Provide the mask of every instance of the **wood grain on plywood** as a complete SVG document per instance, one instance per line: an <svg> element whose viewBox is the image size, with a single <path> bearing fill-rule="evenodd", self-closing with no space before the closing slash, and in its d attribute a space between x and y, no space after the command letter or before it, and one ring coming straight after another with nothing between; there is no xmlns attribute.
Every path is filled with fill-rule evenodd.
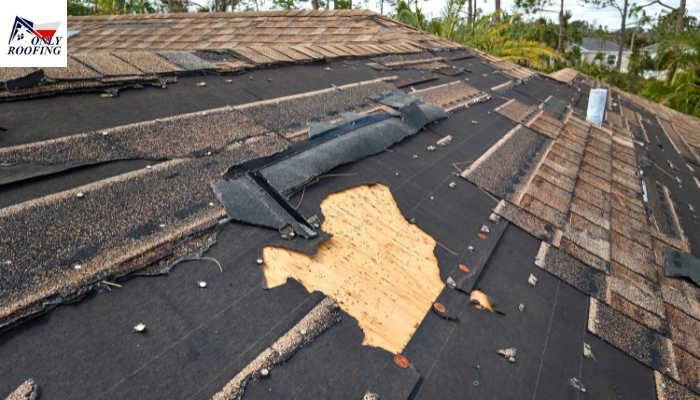
<svg viewBox="0 0 700 400"><path fill-rule="evenodd" d="M365 334L363 344L382 348L394 353L400 353L406 345L445 285L440 278L437 260L433 253L436 243L430 236L404 219L387 186L378 184L358 186L329 196L320 204L324 217L323 230L334 235L331 239L319 245L317 254L310 256L283 248L267 247L263 251L265 264L264 271L268 287L272 288L285 283L289 277L303 284L309 292L317 290L335 299L343 310L355 318Z"/></svg>

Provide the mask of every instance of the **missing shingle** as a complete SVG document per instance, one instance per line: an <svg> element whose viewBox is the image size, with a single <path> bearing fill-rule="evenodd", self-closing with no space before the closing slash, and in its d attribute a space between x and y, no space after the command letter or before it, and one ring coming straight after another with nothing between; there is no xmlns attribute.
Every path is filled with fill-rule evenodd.
<svg viewBox="0 0 700 400"><path fill-rule="evenodd" d="M315 255L308 256L282 248L266 247L263 252L265 263L264 271L268 287L273 288L285 283L288 278L296 279L310 291L319 290L335 298L343 309L357 319L365 334L364 344L383 348L393 353L400 353L406 345L444 286L440 278L436 259L433 252L437 242L414 225L408 223L399 210L388 188L378 184L370 186L359 186L330 195L320 204L325 220L321 228L335 236L320 245Z"/></svg>

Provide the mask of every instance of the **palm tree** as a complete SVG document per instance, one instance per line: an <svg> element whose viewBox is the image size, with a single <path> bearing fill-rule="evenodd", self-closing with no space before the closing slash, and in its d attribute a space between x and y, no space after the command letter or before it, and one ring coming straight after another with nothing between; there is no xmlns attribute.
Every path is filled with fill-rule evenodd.
<svg viewBox="0 0 700 400"><path fill-rule="evenodd" d="M522 14L505 15L500 10L490 14L484 15L476 19L472 26L463 26L455 35L453 40L462 44L521 65L526 65L533 68L545 68L549 59L563 60L560 54L555 50L537 41L508 36L508 31L512 23L519 18ZM500 21L495 18L502 15Z"/></svg>
<svg viewBox="0 0 700 400"><path fill-rule="evenodd" d="M700 32L694 31L684 31L679 35L670 37L659 46L658 64L659 70L668 70L665 82L651 82L642 93L642 95L676 110L700 118Z"/></svg>
<svg viewBox="0 0 700 400"><path fill-rule="evenodd" d="M425 18L420 9L418 8L416 2L416 10L415 12L411 10L409 4L403 0L399 0L396 5L396 15L395 19L400 22L414 27L423 31L427 25Z"/></svg>

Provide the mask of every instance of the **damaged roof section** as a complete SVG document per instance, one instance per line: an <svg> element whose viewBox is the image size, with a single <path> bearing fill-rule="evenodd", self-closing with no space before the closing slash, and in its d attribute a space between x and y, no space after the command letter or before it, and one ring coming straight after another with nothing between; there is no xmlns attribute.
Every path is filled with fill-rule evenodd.
<svg viewBox="0 0 700 400"><path fill-rule="evenodd" d="M7 234L0 236L0 257L5 272L0 278L3 295L0 299L0 328L11 326L19 319L45 311L62 302L80 298L100 282L137 272L164 259L177 260L179 248L193 240L200 241L202 235L210 236L220 228L219 222L227 216L209 187L209 182L219 180L228 167L249 159L280 152L288 143L278 137L262 136L231 145L222 151L207 157L174 160L88 185L5 208L0 210L0 229Z"/></svg>
<svg viewBox="0 0 700 400"><path fill-rule="evenodd" d="M436 257L433 253L436 243L431 237L406 220L398 208L388 187L379 184L354 187L328 196L320 205L324 216L323 229L333 234L333 238L321 244L316 254L309 256L283 248L268 247L264 248L265 275L268 287L272 288L286 283L290 277L302 283L309 292L318 290L334 298L342 309L357 319L365 334L363 344L382 348L394 354L400 354L444 287L441 281Z"/></svg>
<svg viewBox="0 0 700 400"><path fill-rule="evenodd" d="M309 140L295 144L284 152L232 168L226 175L235 178L231 181L212 184L231 218L238 221L278 229L290 225L296 233L308 238L316 235L316 230L285 200L292 194L318 179L326 172L338 166L358 160L380 152L407 137L416 133L425 125L448 116L443 110L412 96L392 91L386 91L382 95L370 96L379 103L398 108L399 118L383 113L372 115L347 114L343 120L332 124L322 123L320 127L308 121L309 131L315 133ZM319 132L320 128L327 128L325 132Z"/></svg>

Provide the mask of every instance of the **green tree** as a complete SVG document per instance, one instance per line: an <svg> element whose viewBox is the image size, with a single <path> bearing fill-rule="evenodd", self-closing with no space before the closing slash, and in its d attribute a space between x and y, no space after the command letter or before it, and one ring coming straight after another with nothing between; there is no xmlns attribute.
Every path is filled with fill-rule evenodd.
<svg viewBox="0 0 700 400"><path fill-rule="evenodd" d="M400 22L414 27L418 29L424 30L424 27L427 27L428 24L421 10L417 6L417 1L416 4L416 11L412 11L410 8L409 3L403 0L398 0L396 7L396 15L395 19Z"/></svg>
<svg viewBox="0 0 700 400"><path fill-rule="evenodd" d="M537 41L511 37L508 32L512 24L520 18L521 14L510 16L504 14L500 21L495 18L503 12L498 11L478 17L471 26L462 26L454 36L454 40L462 44L485 52L517 64L524 65L534 68L541 69L545 68L550 59L564 61L559 53L550 47L541 44Z"/></svg>
<svg viewBox="0 0 700 400"><path fill-rule="evenodd" d="M67 0L67 15L72 16L82 16L89 15L93 13L93 9L81 0Z"/></svg>
<svg viewBox="0 0 700 400"><path fill-rule="evenodd" d="M564 5L565 4L564 0L515 0L515 5L519 8L523 9L527 13L533 13L546 12L557 13L559 18L559 28L557 49L560 53L564 51L565 43L564 37L565 33L565 24L564 20L565 16ZM555 5L559 5L559 11L551 9Z"/></svg>

